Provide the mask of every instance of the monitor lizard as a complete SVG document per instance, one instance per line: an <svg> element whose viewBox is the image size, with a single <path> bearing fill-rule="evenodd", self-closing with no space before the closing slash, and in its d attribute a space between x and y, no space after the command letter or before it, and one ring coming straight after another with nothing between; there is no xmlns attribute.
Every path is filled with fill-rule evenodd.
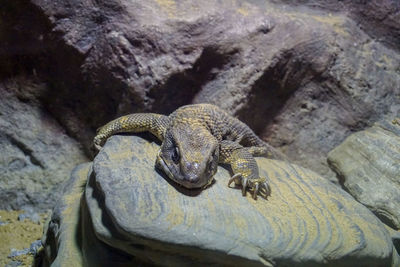
<svg viewBox="0 0 400 267"><path fill-rule="evenodd" d="M242 186L242 195L246 196L246 189L251 189L253 198L257 200L257 193L266 197L271 193L268 177L259 177L258 166L253 156L264 156L279 159L285 159L284 155L262 140L245 124L216 106L209 104L194 104L180 107L168 116L154 113L136 113L120 117L99 128L93 142L94 147L99 151L109 136L117 133L130 132L136 133L141 132L149 132L158 138L162 143L156 159L156 167L160 169L171 179L180 185L187 188L204 188L211 184L219 163L227 164L231 167L233 174L228 183L229 188L233 181L238 186Z"/></svg>

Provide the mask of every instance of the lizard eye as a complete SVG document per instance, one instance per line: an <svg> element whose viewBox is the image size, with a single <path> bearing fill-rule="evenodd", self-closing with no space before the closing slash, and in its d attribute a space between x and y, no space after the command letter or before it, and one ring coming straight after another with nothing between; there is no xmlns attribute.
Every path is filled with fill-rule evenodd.
<svg viewBox="0 0 400 267"><path fill-rule="evenodd" d="M180 157L179 149L176 145L173 150L171 158L174 163L177 164L179 163Z"/></svg>

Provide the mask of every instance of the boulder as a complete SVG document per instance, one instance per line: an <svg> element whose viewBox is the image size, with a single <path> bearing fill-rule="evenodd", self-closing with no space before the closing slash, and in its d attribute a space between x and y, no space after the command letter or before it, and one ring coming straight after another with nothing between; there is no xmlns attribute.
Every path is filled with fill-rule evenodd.
<svg viewBox="0 0 400 267"><path fill-rule="evenodd" d="M400 49L400 26L398 22L400 18L400 3L396 0L376 0L364 1L342 0L327 0L322 2L318 0L271 0L274 2L279 3L283 3L300 8L304 6L336 13L337 12L346 11L349 17L358 23L359 27L369 35L388 46L398 50Z"/></svg>
<svg viewBox="0 0 400 267"><path fill-rule="evenodd" d="M78 142L67 135L63 128L43 107L35 98L34 95L43 92L46 86L42 83L38 83L20 76L18 79L11 79L0 83L0 175L0 209L28 209L33 206L35 211L43 211L53 208L60 194L61 184L68 178L68 174L78 164L87 160Z"/></svg>
<svg viewBox="0 0 400 267"><path fill-rule="evenodd" d="M392 121L383 121L376 123L371 127L351 135L341 144L330 152L328 158L329 165L337 174L341 182L345 188L353 197L366 206L378 216L383 221L396 229L400 229L400 121L396 119Z"/></svg>
<svg viewBox="0 0 400 267"><path fill-rule="evenodd" d="M44 233L42 240L44 252L40 260L40 266L105 266L138 266L138 263L145 267L142 263L134 258L106 245L97 238L92 225L91 219L87 210L87 206L83 198L88 175L91 171L92 163L85 163L77 166L72 172L70 179L65 183L63 193L53 210L52 214L45 226Z"/></svg>
<svg viewBox="0 0 400 267"><path fill-rule="evenodd" d="M175 184L154 168L155 157L159 148L157 144L136 136L112 136L95 159L92 166L86 165L77 168L73 173L61 202L55 210L48 228L45 243L46 251L51 251L48 264L53 262L54 266L70 265L70 260L79 264L83 262L88 266L109 266L133 264L171 266L215 265L234 266L240 265L251 266L334 266L351 266L360 265L389 266L396 263L398 256L392 242L392 234L368 209L356 201L347 193L312 171L284 162L257 157L261 175L271 178L272 195L267 199L259 197L256 201L249 194L243 198L240 189L226 187L230 176L229 170L219 167L214 183L205 190L187 190ZM82 187L87 177L86 189Z"/></svg>

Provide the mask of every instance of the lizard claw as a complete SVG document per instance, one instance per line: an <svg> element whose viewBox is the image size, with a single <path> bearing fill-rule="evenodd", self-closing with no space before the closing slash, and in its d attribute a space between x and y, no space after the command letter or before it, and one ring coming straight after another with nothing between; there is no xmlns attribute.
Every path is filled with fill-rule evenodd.
<svg viewBox="0 0 400 267"><path fill-rule="evenodd" d="M99 134L95 136L93 142L93 146L97 151L98 153L102 147L105 141L105 139L103 135Z"/></svg>
<svg viewBox="0 0 400 267"><path fill-rule="evenodd" d="M90 149L91 152L93 157L95 157L99 152L103 146L104 142L105 142L105 138L101 135L96 135L94 138L91 146Z"/></svg>
<svg viewBox="0 0 400 267"><path fill-rule="evenodd" d="M94 142L94 147L97 151L101 151L99 150L103 147L99 145L95 143Z"/></svg>
<svg viewBox="0 0 400 267"><path fill-rule="evenodd" d="M269 196L271 193L271 189L269 185L268 179L263 177L255 178L251 179L245 178L240 173L236 173L238 174L233 175L229 181L228 183L228 187L231 187L230 186L233 181L237 185L241 185L242 187L242 195L245 196L246 194L246 188L250 188L253 192L252 196L256 201L257 197L257 194L263 192L261 191L265 191L265 196Z"/></svg>

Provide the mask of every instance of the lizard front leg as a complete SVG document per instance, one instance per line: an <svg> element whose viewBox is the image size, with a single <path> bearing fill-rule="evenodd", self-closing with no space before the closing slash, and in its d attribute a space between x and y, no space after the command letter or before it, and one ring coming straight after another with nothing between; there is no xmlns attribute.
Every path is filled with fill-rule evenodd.
<svg viewBox="0 0 400 267"><path fill-rule="evenodd" d="M257 194L260 192L265 190L265 194L266 196L270 195L271 190L267 178L259 177L258 166L251 152L251 148L244 147L237 143L230 141L225 140L221 142L220 149L220 163L226 163L230 165L234 174L229 181L228 186L233 182L237 185L242 185L242 192L243 196L245 196L247 188L251 188L253 192L253 198L257 200Z"/></svg>
<svg viewBox="0 0 400 267"><path fill-rule="evenodd" d="M94 138L93 143L96 149L99 150L104 144L109 137L117 133L130 132L134 133L145 132L149 132L156 136L161 142L164 138L164 135L166 128L169 123L169 118L163 115L151 113L136 113L120 117L108 123L97 130L97 134Z"/></svg>

